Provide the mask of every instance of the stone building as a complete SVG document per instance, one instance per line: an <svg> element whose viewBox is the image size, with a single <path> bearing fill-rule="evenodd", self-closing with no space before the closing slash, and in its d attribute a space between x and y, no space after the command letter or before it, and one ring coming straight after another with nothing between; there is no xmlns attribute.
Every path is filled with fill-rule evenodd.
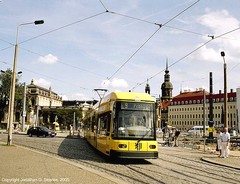
<svg viewBox="0 0 240 184"><path fill-rule="evenodd" d="M172 123L172 125L178 128L183 130L187 130L194 126L203 126L203 113L204 91L203 89L200 89L192 92L182 92L178 95L173 98L171 102L168 106L168 121ZM224 127L223 118L224 95L220 90L218 94L212 94L213 102L213 117L214 127ZM236 109L237 107L237 103L236 93L231 90L228 94L228 127L231 128L237 129L238 124L237 117L237 113ZM206 113L206 125L208 125L210 108L209 102L210 96L209 92L205 92L206 98L205 115Z"/></svg>
<svg viewBox="0 0 240 184"><path fill-rule="evenodd" d="M62 97L61 97L56 93L52 91L51 87L48 89L35 85L33 80L32 79L31 84L27 85L27 93L26 91L27 100L28 112L26 118L26 124L31 126L36 125L41 125L41 124L43 120L43 116L42 118L39 112L44 108L58 107L62 107Z"/></svg>

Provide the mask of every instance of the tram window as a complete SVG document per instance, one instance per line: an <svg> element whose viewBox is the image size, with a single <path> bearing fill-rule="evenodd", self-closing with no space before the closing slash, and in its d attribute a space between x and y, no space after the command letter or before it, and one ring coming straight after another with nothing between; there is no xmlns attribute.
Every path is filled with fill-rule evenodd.
<svg viewBox="0 0 240 184"><path fill-rule="evenodd" d="M104 114L99 117L98 122L98 133L103 135L107 134L108 135L110 131L110 123L111 117L110 113L106 113L108 114Z"/></svg>

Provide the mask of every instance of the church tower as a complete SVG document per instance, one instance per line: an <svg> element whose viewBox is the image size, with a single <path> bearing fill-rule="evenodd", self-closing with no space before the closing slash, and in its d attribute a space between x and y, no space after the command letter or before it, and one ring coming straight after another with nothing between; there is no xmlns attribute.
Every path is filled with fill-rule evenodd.
<svg viewBox="0 0 240 184"><path fill-rule="evenodd" d="M168 101L172 100L172 93L173 87L171 82L170 81L170 76L168 68L168 59L166 62L166 68L164 77L164 81L161 86L162 95L161 98L162 101Z"/></svg>
<svg viewBox="0 0 240 184"><path fill-rule="evenodd" d="M151 94L150 93L150 85L148 84L148 80L147 78L147 83L145 89L145 93Z"/></svg>

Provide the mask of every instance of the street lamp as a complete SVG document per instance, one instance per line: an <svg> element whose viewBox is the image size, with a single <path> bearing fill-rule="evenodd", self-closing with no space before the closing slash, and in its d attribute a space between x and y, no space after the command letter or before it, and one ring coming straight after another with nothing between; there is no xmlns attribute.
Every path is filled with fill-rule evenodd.
<svg viewBox="0 0 240 184"><path fill-rule="evenodd" d="M18 33L19 27L25 25L32 24L39 25L37 24L42 24L45 22L42 20L36 20L36 21L28 23L24 23L17 26L16 42L15 47L14 58L13 71L11 85L10 102L10 106L9 111L10 109L9 116L9 121L8 136L7 145L12 145L12 127L13 119L14 105L15 93L15 89L16 71L17 60L18 52Z"/></svg>
<svg viewBox="0 0 240 184"><path fill-rule="evenodd" d="M224 127L228 128L228 115L227 100L227 72L226 74L227 66L225 60L225 54L222 50L221 55L223 57L224 65Z"/></svg>

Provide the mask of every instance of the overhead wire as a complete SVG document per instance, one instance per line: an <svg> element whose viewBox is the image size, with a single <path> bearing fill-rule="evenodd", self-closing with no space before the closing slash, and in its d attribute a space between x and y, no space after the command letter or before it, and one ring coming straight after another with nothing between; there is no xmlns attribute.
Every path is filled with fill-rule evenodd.
<svg viewBox="0 0 240 184"><path fill-rule="evenodd" d="M21 44L29 41L40 37L51 33L62 29L76 24L92 18L96 17L105 13L107 12L102 12L97 14L96 14L85 18L71 23L69 24L67 24L58 28L54 29L44 33L31 38L21 42L18 43Z"/></svg>
<svg viewBox="0 0 240 184"><path fill-rule="evenodd" d="M209 43L214 40L220 38L225 35L229 34L238 30L240 30L240 27L236 28L232 30L231 30L219 35L211 37L211 39L204 43L199 46L179 59L168 66L169 68L175 65L189 56ZM147 80L149 81L151 79L155 77L164 71L166 70L164 69L150 77L146 80L140 83L136 83L138 84L132 88L132 90L141 85L147 82Z"/></svg>
<svg viewBox="0 0 240 184"><path fill-rule="evenodd" d="M92 90L75 84L73 84L69 82L61 80L58 79L44 74L37 72L31 70L24 67L19 66L18 68L24 71L25 71L36 74L42 76L46 76L44 77L50 78L54 80L65 84L69 84L73 86L76 86L82 89L87 90ZM10 66L12 65L8 63L3 61L0 61L2 63L7 64L5 65L10 65Z"/></svg>
<svg viewBox="0 0 240 184"><path fill-rule="evenodd" d="M116 76L116 72L117 73L131 60L139 51L142 47L144 47L145 44L159 31L161 27L159 25L159 28L152 34L150 36L136 51L119 67L111 76L106 79L110 80L115 74Z"/></svg>
<svg viewBox="0 0 240 184"><path fill-rule="evenodd" d="M180 12L176 15L174 16L166 22L162 24L160 24L156 23L154 24L159 26L157 30L152 34L148 38L130 57L114 72L111 76L107 78L109 80L114 76L129 62L141 49L142 48L146 45L149 41L162 27L163 26L164 26L173 20L180 15L186 11L190 8L192 7L200 1L201 0L198 0ZM111 11L110 13L112 13ZM131 16L130 18L132 18Z"/></svg>
<svg viewBox="0 0 240 184"><path fill-rule="evenodd" d="M40 37L51 33L62 29L73 25L87 20L98 16L103 14L107 12L106 11L104 12L98 13L80 20L65 25L49 31L39 35L23 41L18 43L19 45L23 43L27 42ZM79 67L66 63L62 62L63 61L58 61L58 62L67 66L74 67L72 68L78 69L82 71L84 71L98 76L105 77L107 77L100 74L95 73L85 69L83 69ZM35 54L39 56L44 57L44 56L38 53L32 51L28 49L22 48L24 47L19 46L19 48L27 51L31 53ZM11 46L1 49L0 50L1 51L6 50L15 46L11 43L2 39L0 39L2 41L7 43L11 45ZM31 71L33 73L37 73L30 70L26 69L25 70ZM80 87L83 89L86 89L82 87ZM37 74L41 75L40 73ZM43 74L42 74L43 76L45 75Z"/></svg>
<svg viewBox="0 0 240 184"><path fill-rule="evenodd" d="M105 13L110 13L115 14L121 16L127 17L133 19L151 24L154 24L159 26L159 27L143 44L132 54L128 60L124 62L122 66L111 76L108 79L112 78L116 73L124 67L139 51L159 30L162 26L164 26L168 28L174 29L190 33L202 36L205 36L202 34L191 31L178 28L171 26L165 25L168 23L173 20L182 13L200 1L200 0L197 1L187 8L172 18L168 21L163 24L162 25L141 19L126 15L121 14L116 12L112 12L108 10L101 0L98 1L102 4L102 5L106 11L104 12L99 13L83 19L66 25L53 30L47 32L40 35L36 36L24 41L19 43L24 43L31 40L35 39L42 36L70 26L78 23L91 18L101 15ZM188 54L175 62L168 67L170 67L176 64L190 55L202 47L207 44L213 40L209 40L209 41L202 45L198 47ZM165 70L161 70L163 71L159 72L148 79L151 79L158 75L158 74L163 72ZM61 62L61 63L75 68L79 68L72 65ZM14 46L14 44L8 43L12 45L12 46L0 50L0 51L5 50ZM220 36L223 38L222 36L228 34L233 31L229 31L231 32L223 34ZM219 37L220 35L219 36L214 38L215 39ZM81 67L80 70L82 70Z"/></svg>
<svg viewBox="0 0 240 184"><path fill-rule="evenodd" d="M62 61L58 60L57 62L64 65L77 69L85 72L88 73L101 77L106 77L106 76L93 72L79 67L74 65L72 65L68 63L66 63ZM44 56L43 55L38 53L22 47L19 47L22 49L33 54L37 55L41 57L46 57Z"/></svg>
<svg viewBox="0 0 240 184"><path fill-rule="evenodd" d="M116 70L108 79L107 77L108 81L110 79L128 63L139 51L155 34L159 31L162 26L166 26L167 28L166 24L173 20L181 14L193 6L201 0L196 1L188 7L183 10L163 24L154 23L149 21L126 15L111 11L108 10L101 0L98 1L102 4L102 5L106 11L104 12L99 13L85 18L74 22L60 27L47 32L31 38L21 42L18 44L21 44L37 38L45 35L59 30L70 26L78 23L95 17L105 13L107 12L110 13L126 17L133 19L151 24L158 25L159 27L138 49ZM61 63L87 72L91 73L93 73L88 71L72 65L59 61L59 63ZM41 56L44 57L44 56L26 49L24 49L30 52ZM184 31L183 29L175 28L176 29ZM193 33L194 32L188 31L187 32ZM13 46L4 49L4 50L12 47ZM169 26L168 26L170 28L174 28ZM8 43L12 45L14 44Z"/></svg>
<svg viewBox="0 0 240 184"><path fill-rule="evenodd" d="M99 1L105 10L108 11L108 10L104 4L101 0L99 0Z"/></svg>

